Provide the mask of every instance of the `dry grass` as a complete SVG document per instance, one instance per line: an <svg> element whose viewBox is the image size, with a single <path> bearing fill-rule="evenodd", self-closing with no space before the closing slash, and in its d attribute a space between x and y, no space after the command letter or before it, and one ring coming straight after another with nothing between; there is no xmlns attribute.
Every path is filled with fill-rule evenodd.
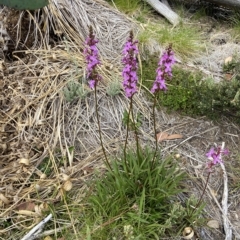
<svg viewBox="0 0 240 240"><path fill-rule="evenodd" d="M69 81L77 81L84 78L84 60L81 52L88 30L88 26L92 25L98 39L103 65L99 70L104 79L98 89L98 103L104 144L109 155L116 155L121 149L125 136L125 130L122 124L123 113L129 103L122 93L113 97L105 95L106 88L113 79L120 79L119 63L121 50L124 42L133 23L122 14L108 7L105 2L98 0L69 1L65 0L60 3L54 0L44 11L46 24L45 32L39 40L37 48L27 50L25 56L11 63L7 61L3 63L2 76L0 87L0 140L0 174L1 178L0 187L1 194L0 207L0 239L19 239L37 223L45 217L45 210L55 212L49 206L53 206L62 201L61 211L65 211L65 219L58 218L57 212L54 216L52 234L58 231L63 231L62 227L71 226L71 230L76 234L77 230L76 212L71 209L81 208L81 201L87 190L86 181L91 178L95 169L105 169L102 160L103 156L99 143L99 138L94 103L93 93L89 92L85 99L77 99L70 103L64 100L63 90ZM175 114L171 115L161 111L157 111L157 129L171 133L179 133L184 135L184 140L169 141L162 144L162 155L180 153L181 157L179 161L181 167L187 171L192 178L187 184L191 187L193 193L197 195L202 191L204 181L205 153L215 142L219 143L223 140L233 149L239 147L239 127L227 122L226 126L222 128L202 119L182 118ZM134 110L142 114L141 141L153 145L153 128L152 117L149 109L151 105L142 92L134 96ZM217 171L212 177L205 200L208 204L206 214L209 219L216 219L221 223L221 212L215 201L221 204L221 174ZM223 239L223 234L221 230L201 229L202 234L208 239ZM58 42L52 47L48 45L52 26L56 34L62 34L68 38ZM231 196L232 203L230 215L240 217L236 210L239 203L238 192ZM70 180L73 184L70 194L64 190L65 182ZM240 235L239 227L233 219L233 227L234 233ZM47 167L43 168L43 163L47 163L52 171L43 175ZM28 160L30 165L20 163L23 159ZM67 200L67 195L71 196L72 204ZM184 202L187 196L178 196ZM74 145L74 154L70 149Z"/></svg>

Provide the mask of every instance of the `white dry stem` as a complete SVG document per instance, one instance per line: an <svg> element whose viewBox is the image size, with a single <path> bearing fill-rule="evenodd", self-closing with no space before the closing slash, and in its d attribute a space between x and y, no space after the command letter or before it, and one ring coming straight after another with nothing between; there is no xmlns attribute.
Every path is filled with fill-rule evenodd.
<svg viewBox="0 0 240 240"><path fill-rule="evenodd" d="M221 169L222 167L223 174L224 186L222 200L222 214L224 227L225 235L225 240L231 240L232 238L232 231L229 220L227 216L228 212L228 180L227 173L225 167L226 166L222 163L220 163ZM223 142L221 148L223 152L225 146L225 142Z"/></svg>
<svg viewBox="0 0 240 240"><path fill-rule="evenodd" d="M222 200L222 206L220 206L220 204L217 199L213 193L213 192L209 185L207 187L213 198L215 202L219 208L222 214L223 220L224 229L225 233L225 240L232 240L232 231L231 224L229 220L227 215L228 211L228 182L227 173L225 167L223 163L220 163L223 173L223 178L224 186ZM223 142L221 148L222 152L223 151L225 146L225 142ZM203 178L203 177L201 178L205 181Z"/></svg>
<svg viewBox="0 0 240 240"><path fill-rule="evenodd" d="M52 214L49 214L49 215L34 227L29 233L24 236L21 240L32 240L36 238L37 236L42 230L45 224L52 218Z"/></svg>

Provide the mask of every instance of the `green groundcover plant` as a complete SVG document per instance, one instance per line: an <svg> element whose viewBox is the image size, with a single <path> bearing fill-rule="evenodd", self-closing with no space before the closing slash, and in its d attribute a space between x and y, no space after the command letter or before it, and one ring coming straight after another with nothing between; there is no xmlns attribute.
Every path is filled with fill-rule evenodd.
<svg viewBox="0 0 240 240"><path fill-rule="evenodd" d="M223 66L223 71L226 73L230 73L233 77L230 81L225 79L217 84L212 78L208 77L207 78L200 72L186 70L179 66L175 66L172 72L173 76L171 80L168 84L168 89L167 94L158 94L158 101L162 103L160 104L170 110L178 111L182 114L193 116L206 116L211 119L216 120L224 116L225 116L238 124L240 123L240 72L238 68L239 61L237 60ZM148 59L142 61L143 84L147 87L151 87L152 81L155 76L154 69L158 60L157 56L153 55Z"/></svg>
<svg viewBox="0 0 240 240"><path fill-rule="evenodd" d="M138 90L138 77L137 73L138 67L137 57L138 53L138 41L134 39L132 31L123 49L123 69L122 73L123 81L123 88L126 96L129 100L129 107L124 115L126 126L126 137L122 154L113 158L109 158L106 153L101 134L101 128L98 114L97 95L96 88L102 78L97 71L97 67L100 63L97 46L98 40L96 40L91 27L90 28L89 36L86 41L86 46L84 53L86 60L87 66L86 70L89 87L94 90L96 114L99 128L100 141L107 169L105 173L95 179L89 187L89 192L86 197L87 205L84 215L85 231L85 239L159 239L162 237L179 236L186 226L196 227L201 221L201 216L204 205L202 202L202 198L206 190L210 175L214 166L222 162L221 154L227 154L228 151L219 147L211 149L207 154L209 161L207 165L208 175L205 187L199 200L191 197L184 203L179 202L177 195L188 190L183 188L183 182L186 178L186 174L180 169L172 156L162 157L161 152L158 146L155 119L155 109L159 93L162 91L167 92L167 87L165 81L172 79L172 67L175 62L174 53L170 44L159 60L156 72L156 78L152 86L151 91L153 95L153 115L155 138L155 147L143 146L140 141L138 127L138 120L134 118L134 108L133 99L134 95ZM135 138L136 145L129 147L128 139L130 131L133 131Z"/></svg>

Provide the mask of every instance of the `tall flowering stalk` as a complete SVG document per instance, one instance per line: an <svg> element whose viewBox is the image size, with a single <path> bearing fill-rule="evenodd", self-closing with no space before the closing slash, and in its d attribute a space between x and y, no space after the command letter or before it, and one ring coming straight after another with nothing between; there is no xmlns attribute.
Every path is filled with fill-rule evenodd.
<svg viewBox="0 0 240 240"><path fill-rule="evenodd" d="M97 45L98 41L93 33L93 29L90 25L89 31L89 35L86 40L85 45L84 53L87 65L86 71L87 73L86 77L87 77L88 82L90 89L94 89L95 103L95 107L98 125L99 131L99 135L102 149L105 159L106 163L111 170L113 170L112 169L108 160L105 149L103 144L101 130L99 116L98 112L97 97L97 86L98 82L103 78L98 74L97 69L97 67L100 63L98 50Z"/></svg>
<svg viewBox="0 0 240 240"><path fill-rule="evenodd" d="M208 184L210 178L210 174L213 172L215 167L220 164L223 163L222 156L223 155L228 155L229 153L228 149L223 149L225 148L219 146L215 148L213 147L207 152L206 156L208 159L209 160L207 164L207 169L208 173L205 185L202 193L195 207L192 212L193 215L193 213L199 206L202 200L203 196L206 191L206 188Z"/></svg>
<svg viewBox="0 0 240 240"><path fill-rule="evenodd" d="M133 95L137 92L137 84L138 80L137 71L138 67L137 58L138 53L139 53L137 45L138 41L137 40L133 41L133 33L131 30L129 38L125 44L124 47L123 52L124 58L123 56L122 62L124 66L122 73L123 81L123 86L125 93L126 96L131 99Z"/></svg>
<svg viewBox="0 0 240 240"><path fill-rule="evenodd" d="M168 90L167 89L165 82L167 80L172 78L172 67L175 62L176 62L172 48L172 46L170 45L163 54L160 59L158 63L158 67L156 71L157 75L151 90L152 93L154 94L162 90L164 91Z"/></svg>
<svg viewBox="0 0 240 240"><path fill-rule="evenodd" d="M137 86L138 78L137 73L138 67L137 56L139 52L138 49L138 45L137 47L138 42L137 40L133 40L133 32L131 31L128 39L124 46L123 52L124 58L123 56L122 62L124 66L122 73L123 81L123 86L125 93L126 97L130 98L130 103L127 121L127 130L125 143L124 150L124 158L126 163L126 150L128 137L129 127L129 118L131 113L133 121L137 148L137 153L139 157L139 150L138 135L136 125L134 120L133 109L132 104L133 106L133 99L132 101L133 96L137 91Z"/></svg>
<svg viewBox="0 0 240 240"><path fill-rule="evenodd" d="M87 72L87 76L89 87L92 89L96 88L97 84L102 78L98 73L96 69L97 67L100 63L97 45L98 41L94 36L92 27L90 25L89 30L89 35L86 40L85 45L84 53L87 65L86 72Z"/></svg>
<svg viewBox="0 0 240 240"><path fill-rule="evenodd" d="M172 67L175 62L176 62L172 48L171 44L163 54L160 58L158 63L158 67L156 71L157 75L156 74L156 79L153 84L151 91L154 95L153 114L153 120L155 139L155 154L154 154L152 166L153 166L155 159L158 147L157 141L158 142L157 138L156 123L155 114L155 110L157 99L157 93L160 91L166 91L167 89L165 81L172 78Z"/></svg>

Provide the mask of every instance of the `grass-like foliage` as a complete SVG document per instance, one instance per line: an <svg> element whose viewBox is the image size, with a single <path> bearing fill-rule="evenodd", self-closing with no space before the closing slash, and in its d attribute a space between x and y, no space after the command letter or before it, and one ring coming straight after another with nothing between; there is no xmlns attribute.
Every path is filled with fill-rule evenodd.
<svg viewBox="0 0 240 240"><path fill-rule="evenodd" d="M133 12L140 7L142 0L106 0L110 3L114 5L121 10L127 13L132 12Z"/></svg>
<svg viewBox="0 0 240 240"><path fill-rule="evenodd" d="M140 150L138 155L135 150L128 150L126 155L127 161L125 162L123 156L112 161L112 171L107 171L101 178L97 178L94 183L92 193L88 197L89 207L92 213L87 218L92 218L92 224L95 224L95 230L92 231L92 239L119 239L125 226L131 225L133 239L151 239L158 238L167 234L175 234L181 229L184 218L187 216L187 210L177 202L176 195L185 190L180 186L186 175L178 169L176 164L171 156L163 159L158 151L156 159L153 163L154 151L150 148L146 148Z"/></svg>
<svg viewBox="0 0 240 240"><path fill-rule="evenodd" d="M184 58L191 57L203 50L203 46L201 42L202 37L201 37L200 33L197 28L193 28L191 25L179 24L176 28L172 29L168 27L162 27L157 23L147 23L146 27L139 33L138 38L140 43L149 45L154 40L160 45L167 45L170 43L172 43L174 47L175 53Z"/></svg>
<svg viewBox="0 0 240 240"><path fill-rule="evenodd" d="M232 31L233 35L237 42L240 38L240 11L238 10L237 9L231 17L230 16Z"/></svg>

